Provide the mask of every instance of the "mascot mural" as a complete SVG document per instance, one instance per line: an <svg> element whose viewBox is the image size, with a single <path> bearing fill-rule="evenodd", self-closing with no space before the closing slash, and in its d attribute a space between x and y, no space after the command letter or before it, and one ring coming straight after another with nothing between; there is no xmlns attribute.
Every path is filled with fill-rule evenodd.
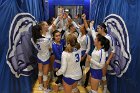
<svg viewBox="0 0 140 93"><path fill-rule="evenodd" d="M109 34L113 36L115 43L114 41L116 51L115 55L112 60L110 66L111 64L111 66L113 69L109 71L108 70L109 74L118 76L119 77L120 77L126 72L131 61L130 47L128 46L130 46L129 43L129 37L127 28L124 21L123 20L119 15L113 14L111 14L107 16L104 21L107 26L108 32Z"/></svg>
<svg viewBox="0 0 140 93"><path fill-rule="evenodd" d="M21 76L19 75L28 76L32 73L32 72L34 68L33 66L34 62L31 61L30 58L32 55L32 51L33 47L32 49L31 37L32 35L31 30L32 26L36 24L35 18L30 14L28 13L20 13L16 15L13 20L11 24L11 26L9 32L9 48L7 54L7 63L9 66L13 74L18 78Z"/></svg>

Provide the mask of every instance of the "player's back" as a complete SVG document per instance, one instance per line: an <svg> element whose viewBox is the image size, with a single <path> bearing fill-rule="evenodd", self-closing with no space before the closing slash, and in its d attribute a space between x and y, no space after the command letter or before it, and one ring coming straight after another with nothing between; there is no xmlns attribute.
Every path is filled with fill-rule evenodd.
<svg viewBox="0 0 140 93"><path fill-rule="evenodd" d="M66 58L67 64L67 68L65 73L64 74L65 77L70 77L70 78L78 80L79 79L82 77L82 71L80 66L81 56L81 50L75 50L74 52L70 53L64 51L62 54L62 55L66 55L67 57Z"/></svg>

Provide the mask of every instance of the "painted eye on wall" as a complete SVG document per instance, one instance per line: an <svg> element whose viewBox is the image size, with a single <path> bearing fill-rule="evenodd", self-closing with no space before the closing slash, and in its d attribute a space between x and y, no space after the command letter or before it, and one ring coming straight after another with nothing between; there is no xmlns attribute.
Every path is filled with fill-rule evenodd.
<svg viewBox="0 0 140 93"><path fill-rule="evenodd" d="M16 47L21 44L22 44L22 40L21 37L17 43Z"/></svg>

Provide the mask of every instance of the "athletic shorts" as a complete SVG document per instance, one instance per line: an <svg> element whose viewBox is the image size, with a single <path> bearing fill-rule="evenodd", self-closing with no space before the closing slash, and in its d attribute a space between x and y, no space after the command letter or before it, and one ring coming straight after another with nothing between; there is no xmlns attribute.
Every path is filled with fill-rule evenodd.
<svg viewBox="0 0 140 93"><path fill-rule="evenodd" d="M102 69L94 69L90 68L91 77L95 79L102 80Z"/></svg>
<svg viewBox="0 0 140 93"><path fill-rule="evenodd" d="M68 84L69 85L71 85L80 80L76 80L69 78L63 76L63 78L64 82Z"/></svg>
<svg viewBox="0 0 140 93"><path fill-rule="evenodd" d="M86 51L87 50L83 50L81 53L83 58L84 54L85 56Z"/></svg>
<svg viewBox="0 0 140 93"><path fill-rule="evenodd" d="M53 68L56 69L60 69L61 68L61 64L56 62L57 61L54 61Z"/></svg>
<svg viewBox="0 0 140 93"><path fill-rule="evenodd" d="M42 65L50 64L50 59L49 59L46 61L42 61L38 58L37 57L37 62L40 63L44 64Z"/></svg>

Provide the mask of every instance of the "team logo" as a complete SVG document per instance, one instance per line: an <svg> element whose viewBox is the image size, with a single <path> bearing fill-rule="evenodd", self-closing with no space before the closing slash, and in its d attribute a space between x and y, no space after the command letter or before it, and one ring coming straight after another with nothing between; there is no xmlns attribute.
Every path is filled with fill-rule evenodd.
<svg viewBox="0 0 140 93"><path fill-rule="evenodd" d="M9 66L13 74L18 78L21 76L19 75L28 76L32 73L32 72L34 68L33 65L35 63L31 62L30 58L32 54L32 50L31 35L32 37L31 32L31 27L36 24L35 18L30 14L28 13L20 13L16 15L13 20L11 24L11 26L9 32L9 48L7 54L7 63Z"/></svg>
<svg viewBox="0 0 140 93"><path fill-rule="evenodd" d="M110 15L106 17L104 21L107 26L108 32L108 33L113 37L116 51L115 55L112 61L111 62L111 67L113 68L112 72L110 69L109 74L115 75L119 77L120 77L126 72L131 61L131 57L129 43L129 37L127 28L125 24L125 23L121 17L115 14L110 14Z"/></svg>

